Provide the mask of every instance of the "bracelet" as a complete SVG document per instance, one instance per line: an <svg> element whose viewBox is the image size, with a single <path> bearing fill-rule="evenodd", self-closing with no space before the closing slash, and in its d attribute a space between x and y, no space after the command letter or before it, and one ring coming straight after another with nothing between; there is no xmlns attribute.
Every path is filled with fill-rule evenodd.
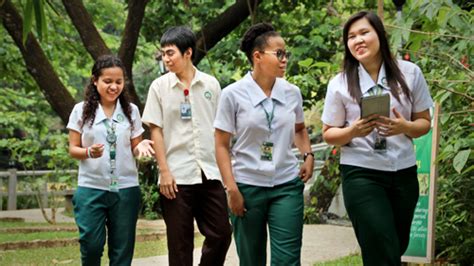
<svg viewBox="0 0 474 266"><path fill-rule="evenodd" d="M87 152L87 158L94 158L92 156L90 147L88 147L86 148Z"/></svg>
<svg viewBox="0 0 474 266"><path fill-rule="evenodd" d="M310 155L313 157L314 160L314 153L312 152L305 152L303 156L303 162L305 162L307 157Z"/></svg>

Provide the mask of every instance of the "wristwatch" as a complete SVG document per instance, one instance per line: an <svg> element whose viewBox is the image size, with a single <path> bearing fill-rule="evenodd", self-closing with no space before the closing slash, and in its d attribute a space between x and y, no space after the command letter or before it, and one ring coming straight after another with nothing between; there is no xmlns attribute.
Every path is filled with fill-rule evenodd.
<svg viewBox="0 0 474 266"><path fill-rule="evenodd" d="M314 153L312 152L305 152L303 155L303 162L305 162L307 157L310 155L313 157L314 160Z"/></svg>

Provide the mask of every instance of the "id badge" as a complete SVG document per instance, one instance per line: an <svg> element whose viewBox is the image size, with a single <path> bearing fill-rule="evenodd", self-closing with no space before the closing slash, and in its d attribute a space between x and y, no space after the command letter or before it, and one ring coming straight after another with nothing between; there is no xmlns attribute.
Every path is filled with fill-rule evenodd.
<svg viewBox="0 0 474 266"><path fill-rule="evenodd" d="M181 119L183 120L187 120L191 119L191 107L190 103L184 102L186 103L181 103L180 107L180 111Z"/></svg>
<svg viewBox="0 0 474 266"><path fill-rule="evenodd" d="M261 160L268 161L272 161L273 147L273 143L271 142L264 142L261 146Z"/></svg>
<svg viewBox="0 0 474 266"><path fill-rule="evenodd" d="M113 192L119 192L118 183L118 177L116 175L112 175L111 177L111 181L109 187L110 191Z"/></svg>
<svg viewBox="0 0 474 266"><path fill-rule="evenodd" d="M374 145L374 151L378 153L385 153L387 148L387 144L386 139L385 137L381 136L377 133L376 134Z"/></svg>

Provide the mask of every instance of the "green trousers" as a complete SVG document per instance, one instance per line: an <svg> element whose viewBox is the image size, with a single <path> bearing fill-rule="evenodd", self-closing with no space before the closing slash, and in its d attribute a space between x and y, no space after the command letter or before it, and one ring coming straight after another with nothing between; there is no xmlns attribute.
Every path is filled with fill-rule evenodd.
<svg viewBox="0 0 474 266"><path fill-rule="evenodd" d="M102 190L83 187L78 187L74 195L73 199L75 219L79 230L80 238L80 248L82 265L100 265L102 255L107 234L108 252L110 265L130 265L133 257L136 227L141 196L139 187L134 187L122 189L117 193Z"/></svg>
<svg viewBox="0 0 474 266"><path fill-rule="evenodd" d="M364 266L400 265L402 256L408 245L411 224L419 193L419 189L416 166L393 172L376 170L346 165L340 165L343 178L342 185L345 205L353 226L362 254Z"/></svg>
<svg viewBox="0 0 474 266"><path fill-rule="evenodd" d="M261 187L242 184L238 184L239 190L243 196L245 207L247 211L243 217L238 217L231 214L231 221L233 225L235 242L241 266L262 266L266 264L267 223L270 236L271 256L271 265L300 265L300 257L302 241L303 217L304 202L303 201L303 192L304 184L299 177L291 181L274 187Z"/></svg>

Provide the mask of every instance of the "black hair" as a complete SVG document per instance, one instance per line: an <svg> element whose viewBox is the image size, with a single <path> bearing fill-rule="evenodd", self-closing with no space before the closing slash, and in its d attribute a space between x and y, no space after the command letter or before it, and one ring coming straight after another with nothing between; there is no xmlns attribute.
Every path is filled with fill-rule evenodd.
<svg viewBox="0 0 474 266"><path fill-rule="evenodd" d="M194 59L196 47L197 40L195 35L189 27L185 26L174 26L169 28L168 28L161 38L160 43L161 47L163 47L171 45L175 45L179 49L182 54L191 47L192 51L191 59Z"/></svg>
<svg viewBox="0 0 474 266"><path fill-rule="evenodd" d="M119 58L113 55L102 55L97 59L92 68L91 72L92 76L91 76L89 84L86 86L84 103L82 117L82 127L89 121L90 128L93 124L95 119L96 113L100 100L100 94L98 93L96 85L94 85L94 82L97 81L102 74L102 71L107 68L118 67L122 69L124 77L124 87L118 99L120 102L122 109L124 113L131 125L133 130L133 124L131 116L132 111L127 91L128 89L128 84L126 72L125 67L122 62Z"/></svg>
<svg viewBox="0 0 474 266"><path fill-rule="evenodd" d="M365 17L373 28L374 28L379 40L380 46L380 50L383 62L385 65L386 76L392 95L400 102L399 92L398 88L400 87L402 92L406 95L409 100L411 100L411 95L402 73L399 68L396 60L391 54L386 32L384 28L383 23L377 15L372 12L362 11L351 16L345 24L343 30L343 40L345 48L345 54L343 62L343 73L346 78L349 92L352 98L358 102L362 96L362 93L360 87L358 70L359 62L351 53L348 46L348 36L351 25L355 22Z"/></svg>
<svg viewBox="0 0 474 266"><path fill-rule="evenodd" d="M256 50L263 50L267 44L268 37L275 37L281 35L277 32L276 32L273 26L269 23L259 23L254 25L253 25L247 30L242 38L240 48L246 55L251 65L253 65L252 53Z"/></svg>

